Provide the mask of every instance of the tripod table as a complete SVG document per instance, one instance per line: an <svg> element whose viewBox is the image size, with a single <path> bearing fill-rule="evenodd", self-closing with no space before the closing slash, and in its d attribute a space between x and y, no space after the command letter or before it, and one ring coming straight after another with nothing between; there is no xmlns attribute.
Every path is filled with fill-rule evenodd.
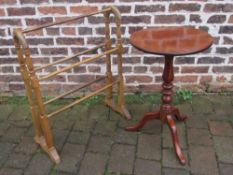
<svg viewBox="0 0 233 175"><path fill-rule="evenodd" d="M140 129L149 121L155 119L159 119L168 125L172 136L173 145L177 156L181 164L185 165L186 161L181 150L177 134L176 126L174 120L174 116L178 121L183 121L187 118L185 115L181 115L179 109L172 105L172 90L173 86L172 82L174 78L173 65L173 60L174 56L186 55L198 53L205 50L211 46L213 42L213 38L206 32L201 30L190 27L159 27L157 28L152 28L140 30L133 33L130 39L131 44L140 50L149 53L163 55L165 59L165 63L162 78L163 78L162 91L162 95L160 109L156 112L146 113L142 119L135 125L126 127L126 130L131 131L136 131Z"/></svg>

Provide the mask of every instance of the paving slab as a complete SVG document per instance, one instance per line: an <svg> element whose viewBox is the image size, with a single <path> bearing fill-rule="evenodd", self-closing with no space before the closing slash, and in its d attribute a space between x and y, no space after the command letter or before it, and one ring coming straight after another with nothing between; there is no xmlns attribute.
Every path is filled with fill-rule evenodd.
<svg viewBox="0 0 233 175"><path fill-rule="evenodd" d="M107 154L109 153L111 149L112 139L109 137L107 137L99 135L93 135L92 137L91 135L90 141L88 145L87 151L97 153L103 153Z"/></svg>
<svg viewBox="0 0 233 175"><path fill-rule="evenodd" d="M224 121L216 121L210 120L209 122L208 120L210 130L213 135L220 136L233 136L233 129L230 122Z"/></svg>
<svg viewBox="0 0 233 175"><path fill-rule="evenodd" d="M29 116L30 114L30 109L28 105L18 105L17 107L17 104L14 108L13 112L11 112L8 119L14 121L26 120Z"/></svg>
<svg viewBox="0 0 233 175"><path fill-rule="evenodd" d="M138 137L137 153L136 154L138 158L148 159L151 160L160 160L161 158L161 136L157 135L141 134Z"/></svg>
<svg viewBox="0 0 233 175"><path fill-rule="evenodd" d="M191 146L189 149L190 159L190 163L191 171L193 174L197 174L214 175L218 175L218 170L216 156L213 147L199 146ZM203 163L204 162L206 163Z"/></svg>
<svg viewBox="0 0 233 175"><path fill-rule="evenodd" d="M0 117L0 121L5 121L13 111L15 107L15 106L7 104L2 104L1 106L0 104L0 109L1 113Z"/></svg>
<svg viewBox="0 0 233 175"><path fill-rule="evenodd" d="M103 175L105 171L105 167L107 162L108 156L103 154L90 153L86 153L83 160L80 168L79 175Z"/></svg>
<svg viewBox="0 0 233 175"><path fill-rule="evenodd" d="M138 133L136 132L129 132L121 128L118 128L115 133L114 136L114 142L119 143L125 144L129 144L136 145L137 141L137 137Z"/></svg>
<svg viewBox="0 0 233 175"><path fill-rule="evenodd" d="M68 143L66 143L61 153L61 163L57 165L55 165L55 170L65 172L71 173L75 173L77 172L79 168L85 152L85 147L84 145L80 145Z"/></svg>
<svg viewBox="0 0 233 175"><path fill-rule="evenodd" d="M163 171L163 175L189 175L189 174L188 170L177 169L171 168L164 168Z"/></svg>
<svg viewBox="0 0 233 175"><path fill-rule="evenodd" d="M156 161L147 160L141 159L136 159L135 163L134 174L137 175L161 175L161 163Z"/></svg>
<svg viewBox="0 0 233 175"><path fill-rule="evenodd" d="M209 146L213 144L213 143L209 130L205 129L199 129L193 128L189 128L188 130L187 128L187 133L188 141L189 145L194 145L192 144L200 145L204 145Z"/></svg>
<svg viewBox="0 0 233 175"><path fill-rule="evenodd" d="M18 168L26 168L31 158L31 156L22 154L23 153L14 153L10 155L7 160L5 164L4 165L5 167Z"/></svg>
<svg viewBox="0 0 233 175"><path fill-rule="evenodd" d="M67 142L78 144L82 144L86 145L88 142L90 137L90 133L88 132L89 133L85 132L78 132L72 131L69 135L68 140L67 138Z"/></svg>
<svg viewBox="0 0 233 175"><path fill-rule="evenodd" d="M208 97L209 96L194 96L192 101L192 105L193 113L198 114L207 114L214 113L214 108L211 102Z"/></svg>
<svg viewBox="0 0 233 175"><path fill-rule="evenodd" d="M219 161L225 163L233 163L233 141L232 137L226 137L214 136L213 138L214 140L215 148L217 155Z"/></svg>
<svg viewBox="0 0 233 175"><path fill-rule="evenodd" d="M115 132L117 126L117 122L115 121L98 121L96 124L95 128L93 132L95 134L103 135L108 136L113 136Z"/></svg>
<svg viewBox="0 0 233 175"><path fill-rule="evenodd" d="M44 154L39 153L35 155L30 162L29 165L25 171L24 175L48 175L51 169L52 163L48 156L45 154Z"/></svg>
<svg viewBox="0 0 233 175"><path fill-rule="evenodd" d="M233 170L233 164L229 164L221 163L219 165L219 169L220 175L228 175L232 174Z"/></svg>
<svg viewBox="0 0 233 175"><path fill-rule="evenodd" d="M23 171L24 173L23 169L19 169L9 168L1 168L0 170L0 174L3 175L23 175Z"/></svg>
<svg viewBox="0 0 233 175"><path fill-rule="evenodd" d="M184 166L179 163L179 161L176 156L174 149L170 149L172 148L168 149L163 149L162 152L163 157L162 158L162 163L164 167L172 168L187 169L188 167L187 163L185 166ZM182 150L182 152L186 160L188 160L187 152L186 150Z"/></svg>
<svg viewBox="0 0 233 175"><path fill-rule="evenodd" d="M35 142L33 137L23 137L21 140L21 141L16 147L14 150L16 152L22 153L28 155L34 154L38 148L38 146Z"/></svg>
<svg viewBox="0 0 233 175"><path fill-rule="evenodd" d="M107 171L108 169L108 172L131 174L133 173L133 170L135 155L134 156L135 150L135 146L119 144L118 144L113 145L113 146L109 161Z"/></svg>

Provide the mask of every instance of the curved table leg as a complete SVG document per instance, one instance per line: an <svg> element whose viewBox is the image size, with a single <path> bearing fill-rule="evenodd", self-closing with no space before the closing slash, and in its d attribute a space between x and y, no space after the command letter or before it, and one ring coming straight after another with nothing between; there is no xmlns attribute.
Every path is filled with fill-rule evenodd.
<svg viewBox="0 0 233 175"><path fill-rule="evenodd" d="M131 126L126 127L125 129L128 131L137 131L143 127L148 121L155 119L159 119L160 117L160 112L153 112L151 113L146 113L142 119L136 124Z"/></svg>
<svg viewBox="0 0 233 175"><path fill-rule="evenodd" d="M172 111L173 109L173 114L174 114L177 120L181 121L185 121L187 118L187 116L186 115L182 115L180 112L178 108L174 107L173 107Z"/></svg>
<svg viewBox="0 0 233 175"><path fill-rule="evenodd" d="M186 161L182 153L179 142L178 138L177 131L174 120L173 119L171 115L168 115L164 114L166 115L167 123L169 127L172 137L174 148L177 156L179 160L182 165L185 165Z"/></svg>

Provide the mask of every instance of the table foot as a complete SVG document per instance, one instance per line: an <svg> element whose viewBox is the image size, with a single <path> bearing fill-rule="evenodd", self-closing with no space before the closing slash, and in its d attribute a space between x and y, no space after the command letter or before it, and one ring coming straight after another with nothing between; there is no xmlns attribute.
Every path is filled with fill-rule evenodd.
<svg viewBox="0 0 233 175"><path fill-rule="evenodd" d="M184 121L188 118L187 117L186 115L182 115L179 110L179 109L173 106L173 109L172 110L175 117L178 121Z"/></svg>
<svg viewBox="0 0 233 175"><path fill-rule="evenodd" d="M168 115L164 114L166 115L167 123L169 127L172 137L172 139L175 151L176 152L176 156L177 156L181 164L184 165L186 164L186 161L182 152L181 149L178 138L177 131L174 120L173 119L171 115Z"/></svg>
<svg viewBox="0 0 233 175"><path fill-rule="evenodd" d="M131 126L126 127L125 129L128 131L137 131L143 127L148 121L155 119L159 119L160 117L160 112L152 112L150 113L146 113L142 119L136 124Z"/></svg>

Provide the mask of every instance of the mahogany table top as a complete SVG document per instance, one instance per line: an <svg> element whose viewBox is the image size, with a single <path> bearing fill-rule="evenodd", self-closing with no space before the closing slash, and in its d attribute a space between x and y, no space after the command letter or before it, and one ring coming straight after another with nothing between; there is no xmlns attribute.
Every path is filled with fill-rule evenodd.
<svg viewBox="0 0 233 175"><path fill-rule="evenodd" d="M185 55L197 53L202 51L208 48L212 45L213 41L213 38L206 32L202 30L193 28L191 27L156 27L158 28L153 28L145 29L138 31L134 32L131 36L130 40L131 44L137 48L146 52L163 55Z"/></svg>

